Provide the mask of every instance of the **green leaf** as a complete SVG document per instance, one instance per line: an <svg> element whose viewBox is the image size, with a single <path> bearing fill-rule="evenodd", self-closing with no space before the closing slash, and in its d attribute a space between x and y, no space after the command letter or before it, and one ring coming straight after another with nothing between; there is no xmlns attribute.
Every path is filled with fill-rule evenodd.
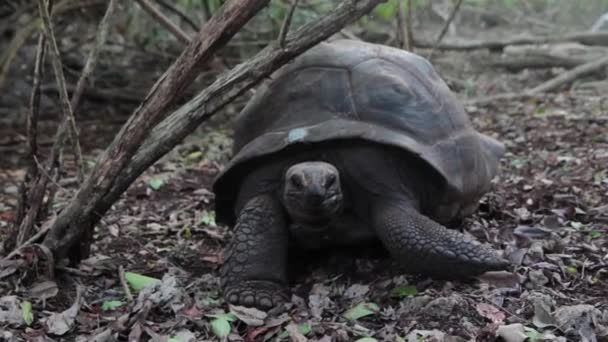
<svg viewBox="0 0 608 342"><path fill-rule="evenodd" d="M593 239L600 238L602 235L601 231L597 230L591 230L589 233L590 238Z"/></svg>
<svg viewBox="0 0 608 342"><path fill-rule="evenodd" d="M135 290L138 291L148 284L154 283L156 282L160 282L160 280L156 278L146 276L131 272L125 272L125 279L130 286Z"/></svg>
<svg viewBox="0 0 608 342"><path fill-rule="evenodd" d="M529 342L534 342L543 340L543 334L532 328L526 327L524 327L525 333L525 335L529 338Z"/></svg>
<svg viewBox="0 0 608 342"><path fill-rule="evenodd" d="M578 272L576 266L571 265L567 267L567 272L571 274L572 275L577 275Z"/></svg>
<svg viewBox="0 0 608 342"><path fill-rule="evenodd" d="M370 337L362 337L364 338L357 339L356 342L376 342L378 341L374 338Z"/></svg>
<svg viewBox="0 0 608 342"><path fill-rule="evenodd" d="M31 302L27 301L23 301L20 305L21 310L23 319L28 326L31 325L34 319Z"/></svg>
<svg viewBox="0 0 608 342"><path fill-rule="evenodd" d="M104 311L114 310L124 305L125 303L119 300L110 300L108 301L104 301L102 304L101 309Z"/></svg>
<svg viewBox="0 0 608 342"><path fill-rule="evenodd" d="M304 335L308 335L312 330L310 324L306 323L302 323L298 325L298 329L301 334Z"/></svg>
<svg viewBox="0 0 608 342"><path fill-rule="evenodd" d="M373 12L375 16L377 16L381 18L382 19L389 21L393 19L397 12L397 0L389 0L387 1L376 6L376 7Z"/></svg>
<svg viewBox="0 0 608 342"><path fill-rule="evenodd" d="M148 181L148 185L155 191L160 189L164 183L164 182L162 179L158 178L153 178Z"/></svg>
<svg viewBox="0 0 608 342"><path fill-rule="evenodd" d="M204 154L200 151L195 151L193 152L192 152L187 155L186 154L186 159L191 160L195 160L200 159L203 155Z"/></svg>
<svg viewBox="0 0 608 342"><path fill-rule="evenodd" d="M374 314L381 309L374 303L360 303L343 314L343 317L349 320L356 320L360 318Z"/></svg>
<svg viewBox="0 0 608 342"><path fill-rule="evenodd" d="M415 296L417 293L417 289L415 286L409 285L402 285L396 287L392 289L390 293L391 297L401 298Z"/></svg>
<svg viewBox="0 0 608 342"><path fill-rule="evenodd" d="M227 314L208 315L208 317L215 317L210 323L212 332L218 337L222 338L228 336L231 330L230 322L234 322L237 318L234 314L229 313Z"/></svg>
<svg viewBox="0 0 608 342"><path fill-rule="evenodd" d="M580 222L572 221L570 224L573 228L579 230L583 228L584 226L584 224Z"/></svg>
<svg viewBox="0 0 608 342"><path fill-rule="evenodd" d="M210 212L206 210L204 210L200 222L201 223L208 226L216 226L215 215L215 213L214 212Z"/></svg>

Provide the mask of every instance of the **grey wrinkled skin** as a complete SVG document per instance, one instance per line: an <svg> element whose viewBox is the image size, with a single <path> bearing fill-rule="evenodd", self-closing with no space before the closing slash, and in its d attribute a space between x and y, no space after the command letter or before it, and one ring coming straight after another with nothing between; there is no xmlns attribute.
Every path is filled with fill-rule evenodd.
<svg viewBox="0 0 608 342"><path fill-rule="evenodd" d="M406 271L441 278L460 279L507 268L508 264L495 250L445 226L461 219L476 210L479 200L489 189L506 149L502 143L475 130L463 108L426 59L406 51L359 41L339 40L316 46L274 75L270 81L260 89L236 119L233 157L214 183L217 222L233 227L233 238L225 252L226 258L221 272L224 297L230 303L267 309L278 306L288 300L287 283L288 252L294 248L310 250L379 241Z"/></svg>

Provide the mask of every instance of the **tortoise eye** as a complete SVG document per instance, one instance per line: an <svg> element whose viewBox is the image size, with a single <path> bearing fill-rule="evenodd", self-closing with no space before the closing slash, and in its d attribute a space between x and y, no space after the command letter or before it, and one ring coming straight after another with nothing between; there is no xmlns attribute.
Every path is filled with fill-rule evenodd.
<svg viewBox="0 0 608 342"><path fill-rule="evenodd" d="M335 184L337 178L335 174L329 174L326 179L325 183L325 187L328 188Z"/></svg>
<svg viewBox="0 0 608 342"><path fill-rule="evenodd" d="M303 180L301 176L297 174L294 174L290 177L290 181L293 186L298 189L301 189L303 186Z"/></svg>

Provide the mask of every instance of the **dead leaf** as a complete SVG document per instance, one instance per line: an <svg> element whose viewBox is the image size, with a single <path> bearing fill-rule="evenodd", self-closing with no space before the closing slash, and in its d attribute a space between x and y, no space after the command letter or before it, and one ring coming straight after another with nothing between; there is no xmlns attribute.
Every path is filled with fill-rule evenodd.
<svg viewBox="0 0 608 342"><path fill-rule="evenodd" d="M57 295L58 291L57 285L54 281L50 281L46 281L38 282L31 287L28 292L29 296L31 296L37 299L45 300L53 297Z"/></svg>
<svg viewBox="0 0 608 342"><path fill-rule="evenodd" d="M493 323L502 323L507 316L501 310L494 306L490 304L484 303L477 303L476 308L477 312L483 317L489 319Z"/></svg>
<svg viewBox="0 0 608 342"><path fill-rule="evenodd" d="M297 325L293 323L289 323L285 328L289 335L292 342L307 342L308 340L299 330Z"/></svg>
<svg viewBox="0 0 608 342"><path fill-rule="evenodd" d="M369 293L369 285L355 284L353 284L345 290L343 296L348 299L353 299L363 297L368 291Z"/></svg>
<svg viewBox="0 0 608 342"><path fill-rule="evenodd" d="M258 309L251 307L238 306L234 305L230 305L230 311L240 320L249 326L260 326L264 325L264 322L267 317L267 313Z"/></svg>
<svg viewBox="0 0 608 342"><path fill-rule="evenodd" d="M502 337L506 342L521 342L525 341L527 337L525 333L524 326L519 323L515 323L517 324L503 325L499 326L496 332L496 336Z"/></svg>
<svg viewBox="0 0 608 342"><path fill-rule="evenodd" d="M22 317L22 314L19 301L17 296L5 296L0 298L0 323L12 324L22 326L25 322Z"/></svg>
<svg viewBox="0 0 608 342"><path fill-rule="evenodd" d="M63 335L72 329L74 325L76 317L80 309L81 303L81 294L82 290L78 286L77 291L76 299L72 306L66 310L60 313L55 313L45 319L46 331L51 334L62 336Z"/></svg>

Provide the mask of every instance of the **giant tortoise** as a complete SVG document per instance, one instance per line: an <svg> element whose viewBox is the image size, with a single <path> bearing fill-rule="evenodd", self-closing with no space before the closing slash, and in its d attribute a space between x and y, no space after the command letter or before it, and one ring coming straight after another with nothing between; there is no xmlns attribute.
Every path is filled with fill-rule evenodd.
<svg viewBox="0 0 608 342"><path fill-rule="evenodd" d="M379 240L393 258L409 272L444 278L466 278L489 271L505 269L508 263L492 249L455 230L446 228L446 224L474 212L481 196L488 191L505 149L502 143L475 130L462 106L428 61L421 56L391 47L351 40L335 40L319 44L276 73L261 87L236 119L232 159L214 182L217 221L233 227L233 238L226 250L221 273L224 297L229 303L262 308L274 307L287 300L287 258L293 248L312 248Z"/></svg>

